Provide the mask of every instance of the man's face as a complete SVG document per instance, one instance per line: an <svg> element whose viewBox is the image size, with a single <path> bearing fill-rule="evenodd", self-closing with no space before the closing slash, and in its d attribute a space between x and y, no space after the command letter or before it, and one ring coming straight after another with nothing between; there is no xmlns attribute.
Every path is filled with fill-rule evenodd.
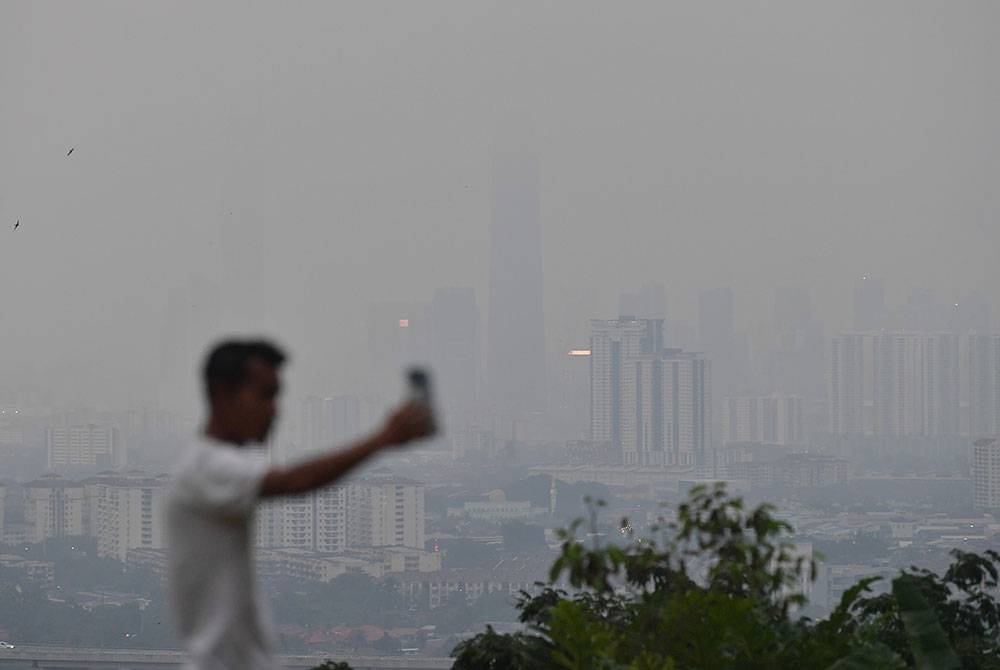
<svg viewBox="0 0 1000 670"><path fill-rule="evenodd" d="M244 441L262 443L267 439L277 414L277 399L280 389L280 385L275 367L258 358L252 358L247 362L246 377L244 383L232 392L228 399L226 412Z"/></svg>

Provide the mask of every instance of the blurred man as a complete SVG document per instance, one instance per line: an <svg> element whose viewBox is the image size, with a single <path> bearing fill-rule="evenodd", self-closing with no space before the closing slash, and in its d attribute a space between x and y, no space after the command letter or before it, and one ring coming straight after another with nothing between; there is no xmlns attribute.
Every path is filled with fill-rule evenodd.
<svg viewBox="0 0 1000 670"><path fill-rule="evenodd" d="M341 450L332 451L288 468L275 468L255 457L246 446L265 441L275 419L280 388L278 372L286 357L275 345L262 341L230 341L221 343L209 353L204 368L204 383L210 411L207 424L183 457L173 477L167 512L169 586L175 624L190 660L187 667L193 670L271 670L277 667L272 655L271 633L259 603L251 556L253 515L256 501L267 497L305 493L336 481L356 466L382 450L432 435L435 431L433 416L427 405L411 402L393 413L382 428L373 435Z"/></svg>

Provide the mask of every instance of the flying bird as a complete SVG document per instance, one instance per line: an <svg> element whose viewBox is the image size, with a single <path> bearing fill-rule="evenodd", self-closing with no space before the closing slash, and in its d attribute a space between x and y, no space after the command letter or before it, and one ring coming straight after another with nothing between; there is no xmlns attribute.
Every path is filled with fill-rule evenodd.
<svg viewBox="0 0 1000 670"><path fill-rule="evenodd" d="M18 218L13 229L15 230L18 229L20 222Z"/></svg>
<svg viewBox="0 0 1000 670"><path fill-rule="evenodd" d="M67 153L67 157L71 155L75 149L75 147L71 147Z"/></svg>

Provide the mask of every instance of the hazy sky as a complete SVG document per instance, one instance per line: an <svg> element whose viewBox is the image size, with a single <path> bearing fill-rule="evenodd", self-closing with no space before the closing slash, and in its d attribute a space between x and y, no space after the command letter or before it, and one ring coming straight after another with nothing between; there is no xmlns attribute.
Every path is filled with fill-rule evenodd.
<svg viewBox="0 0 1000 670"><path fill-rule="evenodd" d="M900 294L911 284L937 287L943 299L982 287L997 301L1000 204L1000 50L995 36L1000 4L993 2L898 2L408 3L52 3L3 1L0 5L0 274L4 290L0 363L4 385L47 385L100 399L141 398L156 382L168 292L199 278L219 285L224 314L213 328L272 333L292 348L299 363L290 370L293 389L349 385L363 376L366 305L376 300L426 300L438 285L474 285L486 316L490 167L493 154L513 147L536 152L540 171L548 337L556 348L589 316L613 316L617 294L650 279L666 284L673 314L691 323L698 288L733 284L741 329L770 319L770 289L800 280L813 284L817 311L830 328L848 327L852 279L863 272L885 277Z"/></svg>

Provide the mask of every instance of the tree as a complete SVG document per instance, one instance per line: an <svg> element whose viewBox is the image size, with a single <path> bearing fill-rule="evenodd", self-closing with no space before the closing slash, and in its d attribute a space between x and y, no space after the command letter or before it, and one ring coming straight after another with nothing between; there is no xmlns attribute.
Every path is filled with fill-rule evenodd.
<svg viewBox="0 0 1000 670"><path fill-rule="evenodd" d="M561 553L553 565L547 583L535 594L522 593L519 603L520 619L531 632L501 636L491 629L455 647L455 670L479 668L602 670L639 670L803 667L845 670L857 668L1000 668L1000 608L990 593L996 590L1000 555L990 551L984 556L955 552L955 564L941 577L913 568L894 580L892 593L872 597L868 578L848 590L829 618L817 622L797 615L806 599L797 589L802 577L814 578L815 566L797 554L789 541L791 526L775 518L768 504L746 511L741 499L728 496L721 485L710 490L699 486L678 509L676 519L653 528L652 537L634 537L626 518L620 524L628 543L601 545L595 538L586 544L575 537L583 523L580 519L563 532ZM600 537L595 533L598 503L589 505L591 538Z"/></svg>

